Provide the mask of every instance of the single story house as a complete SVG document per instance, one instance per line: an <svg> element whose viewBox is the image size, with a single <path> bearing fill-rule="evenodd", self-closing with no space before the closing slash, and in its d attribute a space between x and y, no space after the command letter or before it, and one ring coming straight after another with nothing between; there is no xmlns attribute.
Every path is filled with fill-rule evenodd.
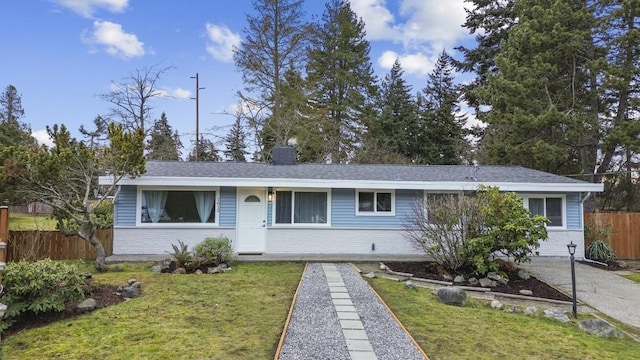
<svg viewBox="0 0 640 360"><path fill-rule="evenodd" d="M590 193L603 191L603 186L521 167L499 166L437 166L338 164L295 164L293 148L275 148L273 164L259 163L147 161L147 172L141 177L120 179L114 207L114 254L165 254L179 240L192 247L207 237L225 236L231 239L235 254L257 259L360 259L409 258L424 254L402 235L405 218L412 213L415 201L433 193L458 193L475 190L480 185L497 186L502 191L514 191L523 198L525 206L535 213L544 215L552 221L548 226L549 240L542 243L539 250L541 256L568 256L566 245L571 241L579 245L576 252L578 259L584 255L583 203Z"/></svg>

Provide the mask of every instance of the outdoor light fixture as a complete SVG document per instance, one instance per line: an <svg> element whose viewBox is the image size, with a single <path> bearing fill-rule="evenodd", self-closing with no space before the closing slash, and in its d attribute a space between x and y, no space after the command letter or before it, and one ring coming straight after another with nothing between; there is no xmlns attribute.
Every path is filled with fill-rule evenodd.
<svg viewBox="0 0 640 360"><path fill-rule="evenodd" d="M274 194L273 189L274 188L270 187L268 189L268 201L270 204L273 200L273 196Z"/></svg>
<svg viewBox="0 0 640 360"><path fill-rule="evenodd" d="M577 245L571 241L567 246L570 256L571 265L572 287L572 310L574 318L577 318L576 289L575 270L575 257L574 257Z"/></svg>

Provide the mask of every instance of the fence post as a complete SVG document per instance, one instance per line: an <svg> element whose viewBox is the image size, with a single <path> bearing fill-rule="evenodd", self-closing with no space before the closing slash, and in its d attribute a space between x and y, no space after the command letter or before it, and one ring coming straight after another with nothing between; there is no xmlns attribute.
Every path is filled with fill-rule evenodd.
<svg viewBox="0 0 640 360"><path fill-rule="evenodd" d="M0 296L3 292L2 279L2 273L4 269L6 260L6 250L8 241L9 229L9 210L8 206L0 206ZM7 306L4 304L0 303L0 322L1 324Z"/></svg>

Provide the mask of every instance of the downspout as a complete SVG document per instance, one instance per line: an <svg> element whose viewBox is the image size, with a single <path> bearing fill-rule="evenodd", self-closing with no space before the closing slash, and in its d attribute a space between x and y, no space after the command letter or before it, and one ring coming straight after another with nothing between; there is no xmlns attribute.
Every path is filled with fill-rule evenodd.
<svg viewBox="0 0 640 360"><path fill-rule="evenodd" d="M586 251L584 237L585 224L584 223L584 202L590 197L592 193L591 192L587 192L585 196L581 198L582 218L582 225L583 225L582 229L583 233L583 241L582 260L586 261L587 260L586 255Z"/></svg>

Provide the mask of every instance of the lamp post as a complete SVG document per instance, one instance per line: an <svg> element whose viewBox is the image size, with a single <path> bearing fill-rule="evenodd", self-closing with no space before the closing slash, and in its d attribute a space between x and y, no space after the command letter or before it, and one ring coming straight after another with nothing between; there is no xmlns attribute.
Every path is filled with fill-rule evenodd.
<svg viewBox="0 0 640 360"><path fill-rule="evenodd" d="M574 257L577 245L571 241L567 246L570 256L571 265L572 287L572 310L574 318L577 318L576 292L575 267L575 257Z"/></svg>

